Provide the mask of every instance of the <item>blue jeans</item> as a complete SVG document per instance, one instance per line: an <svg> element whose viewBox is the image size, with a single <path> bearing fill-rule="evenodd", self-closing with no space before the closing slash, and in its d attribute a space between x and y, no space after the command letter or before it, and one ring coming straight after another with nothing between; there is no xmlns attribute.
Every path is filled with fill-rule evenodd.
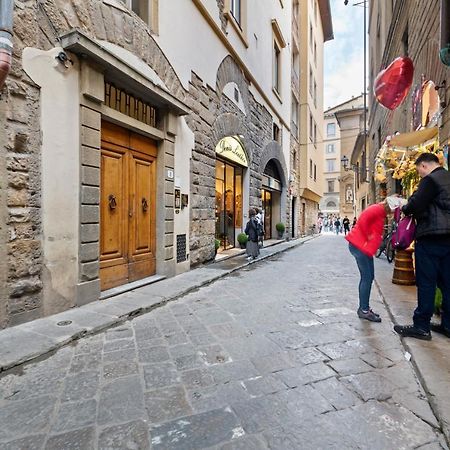
<svg viewBox="0 0 450 450"><path fill-rule="evenodd" d="M436 242L419 241L416 242L415 250L416 270L416 278L418 305L414 312L413 320L415 325L419 328L425 331L430 331L430 321L434 313L434 309L436 286L441 289L443 298L442 309L442 324L445 328L450 329L450 245L443 245Z"/></svg>
<svg viewBox="0 0 450 450"><path fill-rule="evenodd" d="M372 284L374 277L374 264L373 257L369 257L354 246L349 242L349 252L353 255L355 259L360 273L359 294L359 308L366 312L369 308L369 303Z"/></svg>

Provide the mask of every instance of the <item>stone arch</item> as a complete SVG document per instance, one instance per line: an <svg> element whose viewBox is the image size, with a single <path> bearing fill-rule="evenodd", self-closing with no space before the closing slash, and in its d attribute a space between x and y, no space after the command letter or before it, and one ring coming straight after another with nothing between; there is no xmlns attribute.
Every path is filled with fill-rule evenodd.
<svg viewBox="0 0 450 450"><path fill-rule="evenodd" d="M287 169L283 154L282 149L279 143L275 141L272 141L267 144L262 153L260 158L259 167L259 171L262 175L268 162L273 159L279 171L283 187L286 187L288 179L287 174Z"/></svg>
<svg viewBox="0 0 450 450"><path fill-rule="evenodd" d="M217 117L212 127L211 140L212 138L213 149L215 149L215 145L223 138L227 136L239 135L244 145L244 150L250 165L252 161L253 153L253 147L250 140L247 135L247 132L241 119L233 113L224 113Z"/></svg>
<svg viewBox="0 0 450 450"><path fill-rule="evenodd" d="M216 88L217 95L220 97L222 95L224 87L229 83L232 82L236 83L239 89L246 111L250 111L249 102L249 92L248 83L241 69L232 57L228 54L222 61L219 66L217 71Z"/></svg>
<svg viewBox="0 0 450 450"><path fill-rule="evenodd" d="M38 10L39 26L46 31L45 36L55 36L55 40L50 45L57 45L57 40L54 32L49 26L49 19L60 35L75 29L79 29L89 37L100 41L104 40L130 51L152 68L163 82L172 95L183 101L186 95L186 91L169 61L150 33L148 25L135 14L119 2L111 1L107 3L96 0L77 1L73 0L52 0L54 1L43 2Z"/></svg>

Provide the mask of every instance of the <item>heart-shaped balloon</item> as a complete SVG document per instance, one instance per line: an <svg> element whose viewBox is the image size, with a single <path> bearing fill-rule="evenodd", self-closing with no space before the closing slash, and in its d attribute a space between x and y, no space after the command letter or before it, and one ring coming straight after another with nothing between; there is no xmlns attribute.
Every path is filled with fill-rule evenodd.
<svg viewBox="0 0 450 450"><path fill-rule="evenodd" d="M393 110L400 105L407 95L411 86L413 80L414 68L412 60L408 57L398 57L385 69L378 74L374 82L374 93L377 101L387 108Z"/></svg>

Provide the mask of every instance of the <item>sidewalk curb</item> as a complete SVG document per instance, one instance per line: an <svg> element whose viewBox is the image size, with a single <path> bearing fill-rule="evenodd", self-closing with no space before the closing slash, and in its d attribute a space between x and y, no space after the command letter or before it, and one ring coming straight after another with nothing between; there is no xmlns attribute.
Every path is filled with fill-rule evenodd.
<svg viewBox="0 0 450 450"><path fill-rule="evenodd" d="M450 448L450 428L446 423L441 416L438 405L435 400L435 396L431 393L426 380L414 356L414 351L407 341L396 333L394 334L398 337L405 351L412 355L410 362L419 381L423 388L432 411L439 424L440 428L446 443ZM379 283L375 275L375 285L380 296L385 306L392 324L396 324L397 322L390 306L384 295Z"/></svg>
<svg viewBox="0 0 450 450"><path fill-rule="evenodd" d="M163 295L154 295L150 298L146 297L144 293L140 293L145 287L123 294L121 298L117 298L113 306L114 296L106 301L94 302L30 322L5 329L0 331L0 377L8 371L18 366L51 356L56 351L84 337L95 335L108 329L126 322L167 304L246 267L298 247L321 235L314 235L289 241L283 241L269 247L275 249L253 261L243 261L243 263L229 269L224 269L223 273L215 274L199 282L195 282L178 292L167 297ZM216 261L185 273L190 273L202 268L213 268L224 261ZM56 325L62 321L72 321L66 328L60 328ZM118 313L104 312L105 309L116 309ZM230 259L243 255L238 254ZM155 283L153 287L159 284Z"/></svg>

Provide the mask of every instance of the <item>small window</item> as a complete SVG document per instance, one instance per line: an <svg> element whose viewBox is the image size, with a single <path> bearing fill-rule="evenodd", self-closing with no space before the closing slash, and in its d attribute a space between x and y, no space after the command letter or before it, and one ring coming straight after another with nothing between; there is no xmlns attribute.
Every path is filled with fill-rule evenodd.
<svg viewBox="0 0 450 450"><path fill-rule="evenodd" d="M159 0L122 0L126 5L144 21L148 24L150 28L153 33L157 34L159 30Z"/></svg>
<svg viewBox="0 0 450 450"><path fill-rule="evenodd" d="M327 172L334 172L335 170L335 164L336 160L334 159L328 159L327 161L326 159Z"/></svg>
<svg viewBox="0 0 450 450"><path fill-rule="evenodd" d="M317 45L315 41L314 42L314 60L316 67L317 65Z"/></svg>
<svg viewBox="0 0 450 450"><path fill-rule="evenodd" d="M311 113L310 112L309 134L310 140L313 141L314 124L314 120Z"/></svg>
<svg viewBox="0 0 450 450"><path fill-rule="evenodd" d="M313 138L313 142L315 146L317 142L317 126L315 120L314 123L314 128L313 133L314 131Z"/></svg>
<svg viewBox="0 0 450 450"><path fill-rule="evenodd" d="M329 193L333 193L334 191L335 184L335 180L327 180L327 185L328 189L327 192Z"/></svg>
<svg viewBox="0 0 450 450"><path fill-rule="evenodd" d="M336 127L335 123L328 123L327 126L327 137L331 137L336 135Z"/></svg>
<svg viewBox="0 0 450 450"><path fill-rule="evenodd" d="M310 35L309 33L310 46L311 50L313 47L313 28L311 24L310 26Z"/></svg>
<svg viewBox="0 0 450 450"><path fill-rule="evenodd" d="M281 55L280 48L277 43L278 42L274 41L273 46L273 87L279 95L281 91L280 86L280 73L281 67L280 63Z"/></svg>
<svg viewBox="0 0 450 450"><path fill-rule="evenodd" d="M327 144L326 149L326 153L329 154L335 153L335 145L333 144Z"/></svg>
<svg viewBox="0 0 450 450"><path fill-rule="evenodd" d="M313 163L312 159L310 159L309 164L310 168L309 166L309 175L311 179L313 176Z"/></svg>
<svg viewBox="0 0 450 450"><path fill-rule="evenodd" d="M281 136L280 129L276 123L273 123L273 140L279 143L281 143Z"/></svg>
<svg viewBox="0 0 450 450"><path fill-rule="evenodd" d="M327 201L326 207L329 208L336 208L337 204L333 201L329 201L328 203Z"/></svg>
<svg viewBox="0 0 450 450"><path fill-rule="evenodd" d="M317 85L316 81L314 81L313 94L314 105L317 107Z"/></svg>
<svg viewBox="0 0 450 450"><path fill-rule="evenodd" d="M292 134L296 137L298 137L299 120L298 119L298 109L299 107L298 102L294 96L292 97L291 116L291 124Z"/></svg>
<svg viewBox="0 0 450 450"><path fill-rule="evenodd" d="M242 26L242 15L241 0L230 0L230 11L233 17L240 26Z"/></svg>
<svg viewBox="0 0 450 450"><path fill-rule="evenodd" d="M318 180L317 179L317 167L315 163L314 165L314 181Z"/></svg>

